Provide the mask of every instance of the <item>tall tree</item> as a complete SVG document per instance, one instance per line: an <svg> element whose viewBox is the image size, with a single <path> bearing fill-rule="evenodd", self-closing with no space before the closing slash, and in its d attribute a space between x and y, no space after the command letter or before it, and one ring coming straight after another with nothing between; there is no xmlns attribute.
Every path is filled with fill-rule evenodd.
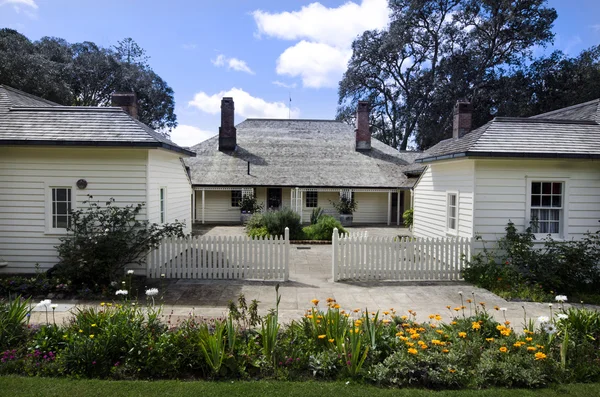
<svg viewBox="0 0 600 397"><path fill-rule="evenodd" d="M399 142L398 149L406 149L409 139L414 136L419 147L424 148L438 141L446 132L454 101L461 97L476 99L479 93L500 68L519 65L529 55L533 45L544 45L552 39L551 27L556 15L555 10L545 7L545 0L390 0L391 20L389 28L383 31L367 31L353 43L353 54L346 72L340 84L338 118L343 119L352 103L358 99L370 99L376 114L383 115L385 122L380 124L380 134L387 137L388 142Z"/></svg>

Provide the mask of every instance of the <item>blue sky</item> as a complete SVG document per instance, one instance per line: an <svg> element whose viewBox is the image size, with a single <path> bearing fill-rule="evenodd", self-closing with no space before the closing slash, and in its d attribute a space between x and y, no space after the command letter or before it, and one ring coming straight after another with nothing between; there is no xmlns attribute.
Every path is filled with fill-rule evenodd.
<svg viewBox="0 0 600 397"><path fill-rule="evenodd" d="M200 1L104 0L0 0L0 26L16 29L34 41L46 35L60 37L70 42L92 41L103 46L109 46L126 37L131 37L147 51L151 67L174 89L179 127L172 132L172 138L181 145L192 145L218 133L220 98L225 95L234 97L237 123L248 117L288 117L289 94L292 98L291 117L333 119L337 103L337 85L349 56L352 39L365 30L385 27L387 20L386 0L324 0L320 2L295 0L258 0ZM583 49L600 43L600 0L549 0L548 4L557 9L558 17L554 25L555 41L551 48L536 50L540 54L557 48L575 56Z"/></svg>

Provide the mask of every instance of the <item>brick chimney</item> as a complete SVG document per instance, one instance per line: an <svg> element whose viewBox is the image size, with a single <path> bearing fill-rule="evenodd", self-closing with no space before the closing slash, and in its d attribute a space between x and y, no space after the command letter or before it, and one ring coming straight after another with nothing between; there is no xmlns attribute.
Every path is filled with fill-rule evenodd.
<svg viewBox="0 0 600 397"><path fill-rule="evenodd" d="M471 103L465 99L459 99L455 105L453 113L453 138L457 139L462 137L470 132L472 127L472 119L473 107Z"/></svg>
<svg viewBox="0 0 600 397"><path fill-rule="evenodd" d="M232 97L223 97L221 103L221 125L219 128L219 151L233 151L236 147L236 129L234 126L234 102Z"/></svg>
<svg viewBox="0 0 600 397"><path fill-rule="evenodd" d="M138 118L138 107L137 96L133 91L129 93L113 93L112 98L112 107L120 107L126 112L133 118L137 120Z"/></svg>
<svg viewBox="0 0 600 397"><path fill-rule="evenodd" d="M368 101L359 101L357 109L356 126L356 151L367 151L371 149L371 135L369 127L369 116L370 110Z"/></svg>

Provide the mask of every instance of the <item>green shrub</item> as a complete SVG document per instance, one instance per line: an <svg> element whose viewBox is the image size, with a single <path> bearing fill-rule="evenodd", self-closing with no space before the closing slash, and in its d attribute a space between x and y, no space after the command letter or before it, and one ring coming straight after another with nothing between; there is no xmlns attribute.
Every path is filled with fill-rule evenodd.
<svg viewBox="0 0 600 397"><path fill-rule="evenodd" d="M357 207L357 203L353 197L349 198L342 196L338 201L334 201L330 200L331 204L338 213L342 215L352 215L356 211Z"/></svg>
<svg viewBox="0 0 600 397"><path fill-rule="evenodd" d="M414 211L412 208L405 211L402 216L403 218L403 222L404 226L409 227L407 228L412 228L413 224L413 221Z"/></svg>
<svg viewBox="0 0 600 397"><path fill-rule="evenodd" d="M26 322L29 311L29 299L24 300L19 295L17 298L7 302L0 301L0 352L16 346L24 341L27 333Z"/></svg>
<svg viewBox="0 0 600 397"><path fill-rule="evenodd" d="M313 225L317 223L323 214L323 210L321 207L317 207L312 210L310 220L311 225Z"/></svg>
<svg viewBox="0 0 600 397"><path fill-rule="evenodd" d="M326 240L331 241L334 228L337 228L340 234L347 233L347 232L338 220L331 216L324 215L319 218L318 223L303 228L303 231L307 239L312 240Z"/></svg>
<svg viewBox="0 0 600 397"><path fill-rule="evenodd" d="M259 203L254 195L246 195L242 197L239 203L241 213L248 213L253 214L262 211L264 206L262 203Z"/></svg>
<svg viewBox="0 0 600 397"><path fill-rule="evenodd" d="M71 223L68 236L60 239L61 242L57 249L60 262L48 272L51 276L69 280L75 288L87 288L98 290L109 285L111 281L121 276L125 267L134 264L142 265L150 250L157 247L162 238L174 236L183 237L183 224L179 222L161 225L151 224L146 220L137 220L145 204L130 205L123 207L114 206L114 199L110 199L104 206L89 200L83 203L88 205L72 213Z"/></svg>
<svg viewBox="0 0 600 397"><path fill-rule="evenodd" d="M269 235L276 236L283 236L287 226L289 229L290 239L294 240L298 240L303 238L301 222L300 216L290 208L284 208L277 211L268 211L262 214L262 224L268 231Z"/></svg>

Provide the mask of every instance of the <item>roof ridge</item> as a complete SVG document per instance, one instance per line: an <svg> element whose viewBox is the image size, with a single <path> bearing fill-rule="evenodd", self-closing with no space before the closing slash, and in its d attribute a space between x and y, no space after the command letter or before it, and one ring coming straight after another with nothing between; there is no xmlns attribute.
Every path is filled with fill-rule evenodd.
<svg viewBox="0 0 600 397"><path fill-rule="evenodd" d="M541 116L545 116L550 115L567 110L575 109L576 108L589 105L595 102L596 102L600 103L600 98L597 98L592 100L577 104L568 106L566 107L560 108L547 112L542 113L537 115L531 116L528 118L541 118Z"/></svg>
<svg viewBox="0 0 600 397"><path fill-rule="evenodd" d="M26 97L47 103L53 106L64 106L57 103L37 96L20 90L10 86L4 84L0 84L0 87L13 92L20 95L26 96Z"/></svg>
<svg viewBox="0 0 600 397"><path fill-rule="evenodd" d="M593 120L585 120L563 119L537 118L532 118L510 117L495 117L492 121L499 122L511 122L534 123L540 123L563 124L569 124L592 125L597 125L598 123Z"/></svg>
<svg viewBox="0 0 600 397"><path fill-rule="evenodd" d="M269 118L263 118L255 117L253 118L247 118L243 121L253 120L252 121L256 120L261 121L292 121L296 122L300 121L319 122L332 122L343 123L343 122L338 120L324 119L291 119Z"/></svg>
<svg viewBox="0 0 600 397"><path fill-rule="evenodd" d="M79 106L75 106L57 105L59 106L45 107L17 106L13 106L9 108L9 111L35 111L50 112L73 111L96 112L122 112L126 113L122 108L116 107L99 107Z"/></svg>

